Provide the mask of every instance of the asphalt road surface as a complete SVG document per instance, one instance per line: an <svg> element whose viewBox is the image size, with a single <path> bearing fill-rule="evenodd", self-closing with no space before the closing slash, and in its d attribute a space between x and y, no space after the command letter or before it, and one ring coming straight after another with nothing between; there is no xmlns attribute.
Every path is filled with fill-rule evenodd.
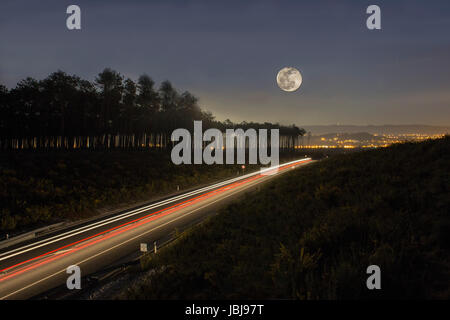
<svg viewBox="0 0 450 320"><path fill-rule="evenodd" d="M108 267L124 257L134 252L139 252L141 243L149 243L151 250L153 242L163 238L176 229L189 225L216 211L220 207L253 188L262 184L279 175L312 162L310 157L282 164L275 169L266 169L262 172L251 173L206 187L195 190L160 201L105 217L92 222L55 232L17 245L2 249L0 253L0 299L28 299L58 286L65 284L69 275L66 271L69 266L76 265L80 267L83 277Z"/></svg>

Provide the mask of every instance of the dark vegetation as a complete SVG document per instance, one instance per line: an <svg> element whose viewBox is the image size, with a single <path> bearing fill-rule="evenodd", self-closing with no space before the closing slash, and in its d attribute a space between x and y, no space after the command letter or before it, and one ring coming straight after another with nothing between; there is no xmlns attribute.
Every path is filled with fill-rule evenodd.
<svg viewBox="0 0 450 320"><path fill-rule="evenodd" d="M242 173L239 165L172 165L169 152L155 150L137 151L99 151L77 150L79 151L63 152L54 151L48 152L9 152L0 154L0 235L7 233L11 235L28 229L62 221L73 220L95 215L98 209L106 206L110 208L125 203L148 200L154 197L176 192L179 185L180 190L201 184L215 181ZM252 166L248 166L248 170L252 170Z"/></svg>
<svg viewBox="0 0 450 320"><path fill-rule="evenodd" d="M179 93L169 81L163 81L157 89L153 80L147 75L141 75L136 82L108 68L99 74L93 82L59 71L53 73L43 80L27 78L19 82L16 87L9 90L0 84L0 150L17 149L75 149L148 148L152 147L163 148L171 146L170 141L171 133L178 128L184 128L193 131L193 120L202 120L204 130L212 127L223 130L227 128L239 128L280 129L280 148L293 148L305 131L294 125L286 126L266 122L262 123L244 122L237 124L230 121L216 121L212 113L201 110L197 98L189 92Z"/></svg>
<svg viewBox="0 0 450 320"><path fill-rule="evenodd" d="M153 271L144 283L124 291L120 298L193 299L292 299L437 298L450 299L450 270L449 266L450 232L449 199L450 136L438 140L394 145L388 148L338 155L282 176L261 190L230 206L206 222L182 234L176 242L154 255L143 258L142 264L145 269ZM381 267L381 290L370 291L366 287L366 268L373 263Z"/></svg>
<svg viewBox="0 0 450 320"><path fill-rule="evenodd" d="M156 149L125 150L121 149L99 150L94 151L84 149L70 151L64 150L38 151L24 150L0 153L0 239L4 238L8 232L10 236L38 227L64 221L70 221L88 217L98 214L100 209L114 209L121 205L134 203L177 192L177 185L181 190L232 177L244 173L240 165L174 165L170 158L170 150ZM302 153L292 151L279 154L281 161L286 161L304 156ZM258 165L246 165L245 173L258 169ZM325 157L324 152L316 152L314 157Z"/></svg>

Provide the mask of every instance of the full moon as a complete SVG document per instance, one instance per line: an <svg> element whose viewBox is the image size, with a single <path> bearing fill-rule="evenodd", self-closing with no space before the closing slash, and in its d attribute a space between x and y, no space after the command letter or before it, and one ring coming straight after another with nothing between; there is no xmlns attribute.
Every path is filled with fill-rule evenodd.
<svg viewBox="0 0 450 320"><path fill-rule="evenodd" d="M285 67L278 72L277 77L277 83L280 88L281 89L288 92L292 92L297 90L300 86L302 82L302 77L300 72L296 69L292 67Z"/></svg>

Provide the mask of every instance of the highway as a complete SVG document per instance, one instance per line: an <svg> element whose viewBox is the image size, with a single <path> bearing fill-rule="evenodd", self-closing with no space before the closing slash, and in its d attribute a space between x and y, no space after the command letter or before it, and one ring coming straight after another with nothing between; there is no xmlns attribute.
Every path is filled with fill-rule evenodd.
<svg viewBox="0 0 450 320"><path fill-rule="evenodd" d="M65 270L72 265L80 266L82 276L88 275L108 267L124 257L138 251L142 242L151 244L155 241L163 238L178 228L195 223L209 214L216 212L218 208L238 197L247 191L268 181L279 175L312 162L311 158L304 158L252 173L244 175L143 206L109 216L81 225L51 233L24 243L5 248L0 251L0 300L9 299L28 299L65 283L69 275Z"/></svg>

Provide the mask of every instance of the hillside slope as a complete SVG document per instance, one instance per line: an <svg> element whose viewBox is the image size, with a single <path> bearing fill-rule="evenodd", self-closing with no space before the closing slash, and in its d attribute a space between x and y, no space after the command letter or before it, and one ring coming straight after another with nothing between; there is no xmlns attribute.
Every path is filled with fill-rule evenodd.
<svg viewBox="0 0 450 320"><path fill-rule="evenodd" d="M151 258L147 257L142 263L146 270L152 270L144 283L125 290L118 298L167 298L210 299L271 298L280 299L429 298L450 298L449 284L450 276L449 262L450 232L449 199L450 136L438 140L397 145L388 148L335 156L281 177L263 189L228 207L219 214L201 225L181 235L177 241ZM381 267L381 290L370 291L366 287L366 268L373 263Z"/></svg>

